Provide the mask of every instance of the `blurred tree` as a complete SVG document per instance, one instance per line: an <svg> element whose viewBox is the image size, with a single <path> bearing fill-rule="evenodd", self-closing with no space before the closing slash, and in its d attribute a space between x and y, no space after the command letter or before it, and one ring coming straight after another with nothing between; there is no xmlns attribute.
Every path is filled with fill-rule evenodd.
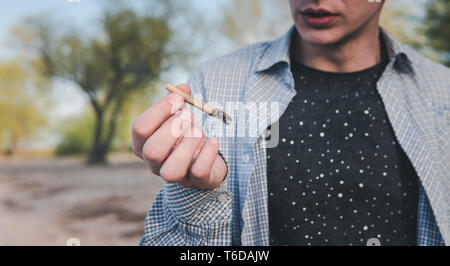
<svg viewBox="0 0 450 266"><path fill-rule="evenodd" d="M395 1L386 1L381 15L380 22L381 26L386 30L399 41L403 43L411 46L419 51L424 47L426 39L422 32L421 25L422 21L416 18L413 13L413 10L410 6L412 2L405 0L397 0Z"/></svg>
<svg viewBox="0 0 450 266"><path fill-rule="evenodd" d="M41 113L37 102L27 86L28 76L24 68L16 61L0 64L0 146L5 154L12 155L16 150L18 142L32 136L38 128L45 124L45 120Z"/></svg>
<svg viewBox="0 0 450 266"><path fill-rule="evenodd" d="M235 0L227 2L223 7L223 17L221 20L222 30L226 37L232 41L237 47L248 45L256 42L269 40L280 37L284 33L285 33L292 24L290 9L288 1L283 0Z"/></svg>
<svg viewBox="0 0 450 266"><path fill-rule="evenodd" d="M425 20L425 33L428 38L428 42L431 47L437 51L440 55L438 58L442 63L450 67L450 0L432 0L427 6L427 14Z"/></svg>
<svg viewBox="0 0 450 266"><path fill-rule="evenodd" d="M223 32L226 37L234 42L238 47L261 41L273 39L281 36L293 23L288 2L283 0L233 0L223 7L224 13L221 23ZM383 10L381 18L381 25L397 39L416 48L422 47L425 40L419 31L417 22L412 15L412 11L408 6L409 2L404 0L399 0L395 1L387 1Z"/></svg>
<svg viewBox="0 0 450 266"><path fill-rule="evenodd" d="M158 82L161 73L169 68L168 60L184 55L183 49L174 49L170 44L173 32L169 25L170 14L163 12L158 15L142 15L131 9L122 8L106 8L101 24L102 28L102 33L99 37L86 40L79 35L73 34L59 34L55 27L57 24L43 17L27 19L24 24L16 28L16 35L26 46L35 50L41 58L34 65L39 71L49 77L66 79L76 83L87 96L94 113L95 123L91 146L87 163L105 163L107 154L110 150L117 126L118 119L126 103L135 92L144 90Z"/></svg>
<svg viewBox="0 0 450 266"><path fill-rule="evenodd" d="M62 136L62 140L57 146L55 152L56 156L79 155L88 153L91 146L92 137L92 133L91 129L95 126L94 122L95 120L90 110L86 110L87 114L80 116L72 117L68 119L60 126L63 133Z"/></svg>

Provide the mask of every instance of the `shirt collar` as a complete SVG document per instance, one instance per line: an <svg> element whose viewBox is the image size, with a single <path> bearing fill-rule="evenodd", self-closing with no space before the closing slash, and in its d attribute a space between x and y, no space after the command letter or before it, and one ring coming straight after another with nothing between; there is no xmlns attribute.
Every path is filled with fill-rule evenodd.
<svg viewBox="0 0 450 266"><path fill-rule="evenodd" d="M295 27L293 25L286 34L280 38L273 41L264 43L262 49L263 49L260 60L256 68L256 72L264 71L269 69L276 64L283 62L289 64L290 64L290 45L294 35L295 31Z"/></svg>
<svg viewBox="0 0 450 266"><path fill-rule="evenodd" d="M295 26L292 26L285 35L280 38L273 41L264 43L262 49L262 54L256 68L256 72L266 71L278 63L285 63L290 66L290 48L293 37L296 32ZM400 43L391 36L387 31L380 27L380 32L385 42L386 47L390 63L392 60L395 67L405 66L410 68L411 64L409 56L408 58L409 50L406 45ZM404 61L406 65L402 64Z"/></svg>
<svg viewBox="0 0 450 266"><path fill-rule="evenodd" d="M389 58L394 59L398 57L403 55L407 57L407 52L408 54L407 47L403 44L399 43L394 37L387 32L384 28L380 27L380 32L385 42Z"/></svg>

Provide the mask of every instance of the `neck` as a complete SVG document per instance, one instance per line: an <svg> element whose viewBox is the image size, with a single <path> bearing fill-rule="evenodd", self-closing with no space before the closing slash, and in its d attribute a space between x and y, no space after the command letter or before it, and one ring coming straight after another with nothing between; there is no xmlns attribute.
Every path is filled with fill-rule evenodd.
<svg viewBox="0 0 450 266"><path fill-rule="evenodd" d="M378 24L374 25L366 25L367 27L337 43L326 45L316 45L303 40L297 33L294 42L294 56L295 60L304 64L310 67L324 71L333 72L354 72L369 68L377 64L381 61L381 53L379 37L379 31Z"/></svg>

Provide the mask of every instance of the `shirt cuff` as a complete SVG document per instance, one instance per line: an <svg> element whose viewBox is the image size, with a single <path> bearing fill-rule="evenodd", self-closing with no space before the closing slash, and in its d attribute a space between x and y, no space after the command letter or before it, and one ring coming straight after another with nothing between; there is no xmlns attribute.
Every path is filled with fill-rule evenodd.
<svg viewBox="0 0 450 266"><path fill-rule="evenodd" d="M228 219L231 220L231 205L232 199L231 192L227 190L228 173L224 180L220 186L212 190L201 190L182 187L181 185L172 183L165 183L163 189L165 193L164 194L163 203L171 213L173 217L182 222L190 224L219 223L228 222Z"/></svg>

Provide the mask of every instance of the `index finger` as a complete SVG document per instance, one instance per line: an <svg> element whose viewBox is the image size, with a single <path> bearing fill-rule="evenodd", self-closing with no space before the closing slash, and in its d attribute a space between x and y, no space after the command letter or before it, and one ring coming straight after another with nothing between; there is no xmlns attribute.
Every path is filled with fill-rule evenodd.
<svg viewBox="0 0 450 266"><path fill-rule="evenodd" d="M140 157L142 156L142 148L146 140L168 119L177 111L183 106L184 102L183 97L177 94L172 93L164 97L157 102L136 118L133 124L132 128L133 150L136 155ZM190 87L185 85L176 86L181 89L187 93L190 93Z"/></svg>

